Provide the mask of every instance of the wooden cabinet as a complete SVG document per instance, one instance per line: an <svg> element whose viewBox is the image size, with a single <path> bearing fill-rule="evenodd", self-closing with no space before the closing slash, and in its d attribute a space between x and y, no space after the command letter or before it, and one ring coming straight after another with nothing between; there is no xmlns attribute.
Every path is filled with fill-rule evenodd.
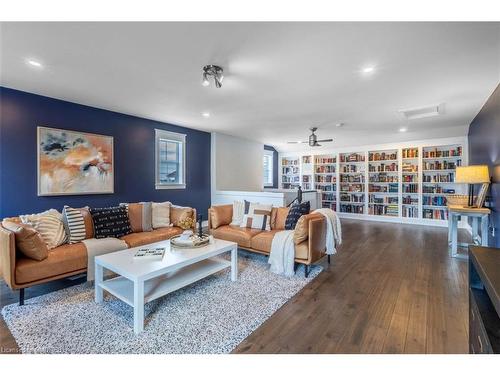
<svg viewBox="0 0 500 375"><path fill-rule="evenodd" d="M470 354L493 354L500 353L500 249L484 247L471 246L469 254L469 350Z"/></svg>

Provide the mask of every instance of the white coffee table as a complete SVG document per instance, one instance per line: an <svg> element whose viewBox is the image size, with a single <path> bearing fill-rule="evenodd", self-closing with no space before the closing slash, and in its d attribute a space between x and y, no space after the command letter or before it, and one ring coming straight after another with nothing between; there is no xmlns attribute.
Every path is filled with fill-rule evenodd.
<svg viewBox="0 0 500 375"><path fill-rule="evenodd" d="M134 330L136 334L142 332L144 328L144 304L181 288L231 266L231 281L237 281L237 243L216 239L213 243L201 248L188 249L171 247L169 240L115 252L95 257L95 300L98 304L103 302L103 290L107 291L134 308ZM146 247L166 247L166 252L162 260L134 259L134 255L138 249ZM103 268L110 270L120 276L103 280ZM231 261L213 257L231 251Z"/></svg>

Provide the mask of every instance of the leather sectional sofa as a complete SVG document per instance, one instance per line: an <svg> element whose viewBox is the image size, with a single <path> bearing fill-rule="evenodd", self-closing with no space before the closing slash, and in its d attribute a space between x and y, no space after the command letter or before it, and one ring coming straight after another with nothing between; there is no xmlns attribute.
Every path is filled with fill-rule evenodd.
<svg viewBox="0 0 500 375"><path fill-rule="evenodd" d="M20 304L24 304L24 288L87 272L87 251L85 245L81 242L70 244L64 244L48 251L48 257L42 260L34 260L22 255L16 248L15 234L0 224L0 274L11 289L20 291ZM119 238L125 242L129 248L166 240L184 231L180 227L172 226L144 232L131 233ZM19 223L19 217L3 219ZM192 208L192 218L196 223L196 210Z"/></svg>
<svg viewBox="0 0 500 375"><path fill-rule="evenodd" d="M226 205L213 206L209 209L208 222L210 233L216 238L238 243L239 248L262 254L269 255L273 238L278 231L284 230L285 221L288 213L288 208L282 207L273 207L271 212L270 231L255 229L243 228L238 226L230 225L232 218L233 206L230 204ZM295 248L295 263L305 264L305 275L308 276L310 265L322 258L326 253L326 220L323 215L316 213L311 213L301 217L296 227L294 236Z"/></svg>

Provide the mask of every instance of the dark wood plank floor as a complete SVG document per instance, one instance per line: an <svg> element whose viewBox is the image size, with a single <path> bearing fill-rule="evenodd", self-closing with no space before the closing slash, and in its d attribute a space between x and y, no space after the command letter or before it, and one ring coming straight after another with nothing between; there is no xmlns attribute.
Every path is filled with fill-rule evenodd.
<svg viewBox="0 0 500 375"><path fill-rule="evenodd" d="M468 343L467 262L448 257L446 228L370 222L366 221L343 220L343 245L330 266L322 262L325 270L235 349L234 353L468 353ZM27 289L26 299L81 282L81 280L63 280ZM4 322L0 317L0 353L15 353L20 351ZM11 292L2 280L0 284L0 307L17 301L17 293ZM467 238L466 233L461 233L461 237Z"/></svg>

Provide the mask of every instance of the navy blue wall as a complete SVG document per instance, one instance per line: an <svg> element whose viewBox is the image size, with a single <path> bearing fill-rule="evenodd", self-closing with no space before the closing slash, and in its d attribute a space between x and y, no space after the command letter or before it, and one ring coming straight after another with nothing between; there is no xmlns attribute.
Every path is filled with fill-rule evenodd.
<svg viewBox="0 0 500 375"><path fill-rule="evenodd" d="M278 188L278 154L277 150L273 147L272 146L264 145L264 149L269 151L273 151L273 186L271 187L266 187L269 188Z"/></svg>
<svg viewBox="0 0 500 375"><path fill-rule="evenodd" d="M471 165L480 164L485 164L489 165L492 181L487 204L492 210L491 219L496 230L495 239L490 235L489 242L490 246L500 247L500 84L490 97L481 110L476 116L470 125L469 130L469 157Z"/></svg>
<svg viewBox="0 0 500 375"><path fill-rule="evenodd" d="M0 217L37 212L50 208L61 210L64 204L79 207L85 205L96 207L113 205L123 202L152 201L170 201L176 204L195 207L206 218L210 200L210 133L198 131L173 125L72 103L10 89L0 87ZM114 136L114 188L115 194L37 197L37 126L44 126ZM186 189L176 190L155 190L155 128L187 134L186 147Z"/></svg>

